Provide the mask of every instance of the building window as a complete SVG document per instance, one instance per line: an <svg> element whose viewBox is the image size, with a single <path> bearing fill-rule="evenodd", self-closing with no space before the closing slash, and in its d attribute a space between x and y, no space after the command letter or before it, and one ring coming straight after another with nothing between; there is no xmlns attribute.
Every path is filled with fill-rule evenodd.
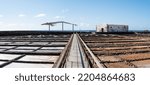
<svg viewBox="0 0 150 85"><path fill-rule="evenodd" d="M123 27L126 28L126 26Z"/></svg>

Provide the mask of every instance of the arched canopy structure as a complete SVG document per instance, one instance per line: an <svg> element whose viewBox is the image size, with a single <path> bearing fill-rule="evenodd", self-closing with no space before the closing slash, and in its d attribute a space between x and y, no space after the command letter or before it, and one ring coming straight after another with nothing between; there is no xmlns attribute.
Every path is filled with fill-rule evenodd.
<svg viewBox="0 0 150 85"><path fill-rule="evenodd" d="M49 22L41 24L43 25L48 25L49 27L49 32L51 30L50 27L56 25L54 24L58 24L61 23L62 25L62 31L64 31L64 24L68 24L72 25L72 31L74 31L74 27L78 25L76 24L75 24L63 21L59 21L55 22Z"/></svg>

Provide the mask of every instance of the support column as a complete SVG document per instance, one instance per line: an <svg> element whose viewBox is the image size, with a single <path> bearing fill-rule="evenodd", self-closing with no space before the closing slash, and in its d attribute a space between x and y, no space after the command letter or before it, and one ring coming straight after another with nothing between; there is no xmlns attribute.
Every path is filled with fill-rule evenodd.
<svg viewBox="0 0 150 85"><path fill-rule="evenodd" d="M49 26L49 32L50 30L50 24Z"/></svg>
<svg viewBox="0 0 150 85"><path fill-rule="evenodd" d="M64 31L64 23L62 21L62 31Z"/></svg>
<svg viewBox="0 0 150 85"><path fill-rule="evenodd" d="M76 25L72 24L72 30L74 33L74 26Z"/></svg>

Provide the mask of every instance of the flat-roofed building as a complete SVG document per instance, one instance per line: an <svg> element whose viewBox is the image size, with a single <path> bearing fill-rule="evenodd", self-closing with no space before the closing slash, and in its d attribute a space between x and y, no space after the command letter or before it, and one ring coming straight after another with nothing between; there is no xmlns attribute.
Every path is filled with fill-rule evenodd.
<svg viewBox="0 0 150 85"><path fill-rule="evenodd" d="M128 25L124 25L110 24L100 24L102 25L97 25L96 28L96 32L128 32L129 26Z"/></svg>

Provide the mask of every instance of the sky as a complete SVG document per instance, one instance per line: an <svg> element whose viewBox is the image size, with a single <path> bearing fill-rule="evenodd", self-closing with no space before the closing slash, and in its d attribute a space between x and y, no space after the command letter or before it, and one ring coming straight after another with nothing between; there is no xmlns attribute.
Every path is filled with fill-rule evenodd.
<svg viewBox="0 0 150 85"><path fill-rule="evenodd" d="M150 0L0 0L0 31L4 31L4 30L8 31L15 30L48 30L48 26L43 26L40 24L47 22L61 21L65 21L77 24L78 26L74 28L77 30L94 30L96 29L96 25L103 24L122 24L129 25L129 29L132 30L150 30ZM61 24L57 24L50 29L55 30L60 30L61 28ZM69 25L65 25L65 30L71 30L71 26Z"/></svg>

